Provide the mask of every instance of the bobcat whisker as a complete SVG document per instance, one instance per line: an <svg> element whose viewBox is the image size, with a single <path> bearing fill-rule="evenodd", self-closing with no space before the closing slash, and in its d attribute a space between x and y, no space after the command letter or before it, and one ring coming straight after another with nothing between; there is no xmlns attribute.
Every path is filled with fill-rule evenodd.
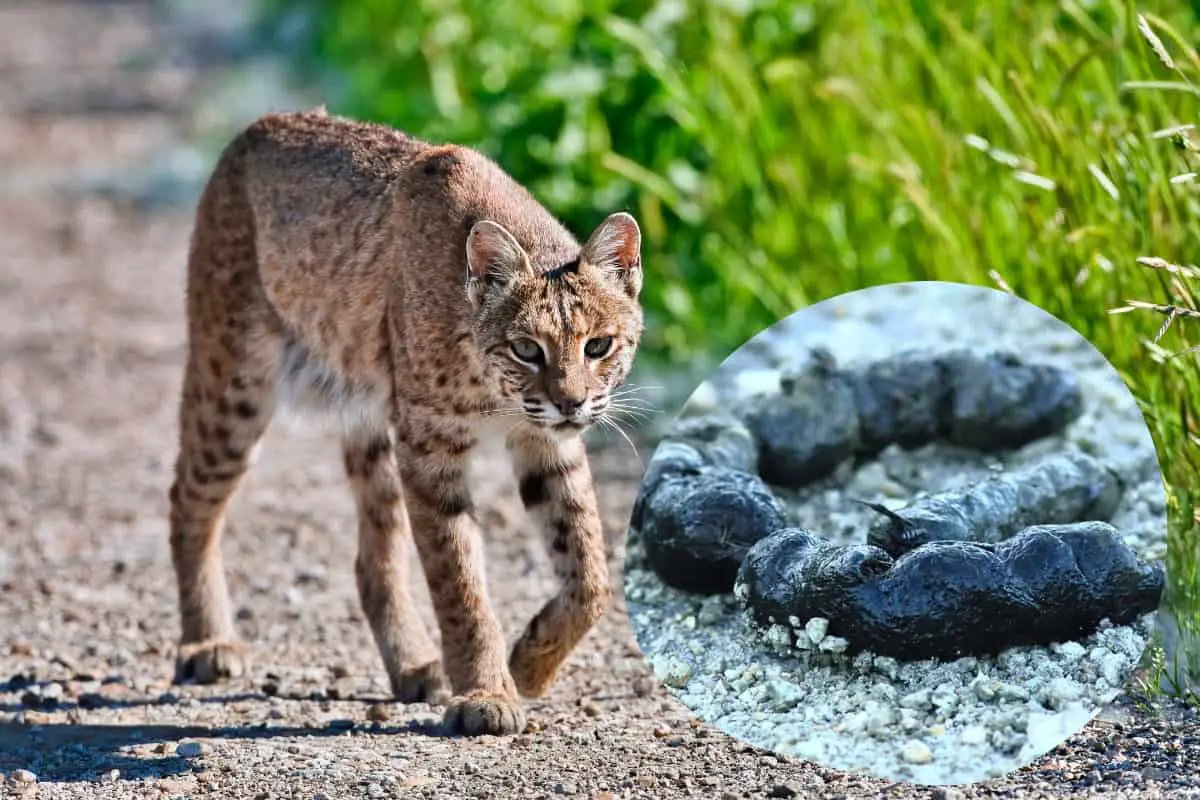
<svg viewBox="0 0 1200 800"><path fill-rule="evenodd" d="M632 439L621 427L616 420L605 414L597 418L597 423L603 428L613 430L621 436L630 447L641 465L645 468L645 462Z"/></svg>

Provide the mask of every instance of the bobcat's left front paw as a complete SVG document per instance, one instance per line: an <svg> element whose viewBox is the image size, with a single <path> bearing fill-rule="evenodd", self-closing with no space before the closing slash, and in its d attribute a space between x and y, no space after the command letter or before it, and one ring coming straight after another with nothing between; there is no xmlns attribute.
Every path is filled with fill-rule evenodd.
<svg viewBox="0 0 1200 800"><path fill-rule="evenodd" d="M203 684L212 684L231 678L237 678L247 673L249 664L248 649L243 642L235 640L209 640L209 641L186 643L180 645L175 672L175 683L193 682Z"/></svg>
<svg viewBox="0 0 1200 800"><path fill-rule="evenodd" d="M475 690L452 700L444 716L444 724L452 735L476 736L481 735L509 735L519 733L525 729L525 714L516 698L493 694L479 690Z"/></svg>

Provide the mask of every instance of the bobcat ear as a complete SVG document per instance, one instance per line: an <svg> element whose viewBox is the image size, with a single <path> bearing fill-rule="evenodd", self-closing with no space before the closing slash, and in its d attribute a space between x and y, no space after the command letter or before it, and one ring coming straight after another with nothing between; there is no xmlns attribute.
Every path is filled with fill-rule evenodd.
<svg viewBox="0 0 1200 800"><path fill-rule="evenodd" d="M635 219L629 213L619 212L607 217L593 232L582 249L581 260L598 268L620 281L630 296L636 298L640 293L642 282L641 251L641 238L640 229Z"/></svg>
<svg viewBox="0 0 1200 800"><path fill-rule="evenodd" d="M515 238L501 225L490 220L481 220L474 223L467 236L466 247L469 286L480 289L488 285L501 285L507 282L517 270L528 268L527 255Z"/></svg>

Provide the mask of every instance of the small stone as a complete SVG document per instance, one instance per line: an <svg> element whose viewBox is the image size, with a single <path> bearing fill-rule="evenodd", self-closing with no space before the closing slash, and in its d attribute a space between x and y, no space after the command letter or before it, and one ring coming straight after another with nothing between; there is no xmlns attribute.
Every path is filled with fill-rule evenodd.
<svg viewBox="0 0 1200 800"><path fill-rule="evenodd" d="M1077 642L1069 641L1056 645L1053 649L1068 663L1073 663L1079 661L1085 656L1087 652L1083 645Z"/></svg>
<svg viewBox="0 0 1200 800"><path fill-rule="evenodd" d="M201 742L193 741L186 741L178 744L175 751L177 755L183 758L196 758L206 754L209 749L207 745Z"/></svg>
<svg viewBox="0 0 1200 800"><path fill-rule="evenodd" d="M987 729L982 726L976 725L965 727L959 737L959 741L963 744L970 745L977 745L985 743L987 739Z"/></svg>
<svg viewBox="0 0 1200 800"><path fill-rule="evenodd" d="M807 621L805 628L806 633L810 642L814 644L820 644L827 634L829 623L827 619L816 617Z"/></svg>
<svg viewBox="0 0 1200 800"><path fill-rule="evenodd" d="M773 798L793 798L801 795L802 790L797 784L791 783L775 784L768 793L768 797Z"/></svg>
<svg viewBox="0 0 1200 800"><path fill-rule="evenodd" d="M849 643L847 639L835 636L826 636L820 641L819 648L820 651L834 654L839 654L843 653L848 649Z"/></svg>
<svg viewBox="0 0 1200 800"><path fill-rule="evenodd" d="M931 707L931 692L927 689L920 689L901 698L899 703L902 708L917 710L924 710Z"/></svg>
<svg viewBox="0 0 1200 800"><path fill-rule="evenodd" d="M103 779L105 783L114 783L118 781L120 777L120 770L115 768L106 773Z"/></svg>
<svg viewBox="0 0 1200 800"><path fill-rule="evenodd" d="M981 700L986 702L994 700L1001 685L998 681L991 680L981 676L981 678L974 681L972 687L976 696Z"/></svg>
<svg viewBox="0 0 1200 800"><path fill-rule="evenodd" d="M931 800L961 800L964 796L962 792L956 789L949 787L934 787L931 792Z"/></svg>
<svg viewBox="0 0 1200 800"><path fill-rule="evenodd" d="M366 715L368 720L374 722L387 722L391 717L391 712L387 705L382 703L374 703L368 707Z"/></svg>
<svg viewBox="0 0 1200 800"><path fill-rule="evenodd" d="M680 689L686 687L692 676L692 668L688 663L673 655L657 656L651 659L651 666L655 673L667 686Z"/></svg>
<svg viewBox="0 0 1200 800"><path fill-rule="evenodd" d="M554 793L561 795L572 795L577 793L577 789L574 784L566 782L560 782L555 784L554 789Z"/></svg>
<svg viewBox="0 0 1200 800"><path fill-rule="evenodd" d="M933 756L931 749L922 741L914 739L908 741L901 747L900 756L905 762L912 764L927 764L932 762Z"/></svg>
<svg viewBox="0 0 1200 800"><path fill-rule="evenodd" d="M32 784L37 782L38 778L36 774L26 769L15 769L10 775L10 779L14 782L20 784Z"/></svg>

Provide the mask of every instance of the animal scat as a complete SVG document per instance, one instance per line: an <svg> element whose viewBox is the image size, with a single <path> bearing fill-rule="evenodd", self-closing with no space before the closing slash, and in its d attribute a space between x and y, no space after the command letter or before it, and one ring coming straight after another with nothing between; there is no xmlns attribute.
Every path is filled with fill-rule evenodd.
<svg viewBox="0 0 1200 800"><path fill-rule="evenodd" d="M774 619L822 617L830 621L829 634L847 639L849 655L865 650L903 660L960 658L969 655L993 655L1008 647L1077 640L1093 633L1104 619L1125 625L1158 608L1165 577L1161 563L1141 563L1111 524L1093 521L1068 525L1032 526L995 545L961 541L931 542L894 560L884 550L870 545L835 545L810 531L788 527L763 538L748 551L739 570L735 594L757 624L765 628Z"/></svg>
<svg viewBox="0 0 1200 800"><path fill-rule="evenodd" d="M752 434L736 417L726 414L713 414L680 419L656 449L645 471L640 489L631 516L630 529L640 530L644 516L646 499L655 491L663 478L670 475L696 475L705 467L719 467L753 473L757 464L757 445Z"/></svg>
<svg viewBox="0 0 1200 800"><path fill-rule="evenodd" d="M649 565L664 583L681 590L702 594L717 594L730 592L744 555L757 541L784 526L783 508L768 487L754 474L718 467L705 467L695 474L674 474L663 477L647 501L641 522L640 533Z"/></svg>
<svg viewBox="0 0 1200 800"><path fill-rule="evenodd" d="M754 399L743 418L759 443L759 475L774 485L795 489L831 473L842 461L873 457L892 443L910 449L937 441L988 452L1015 450L1034 440L1058 433L1082 413L1083 401L1078 381L1069 372L1052 365L1027 363L1015 354L1000 352L981 354L966 350L951 350L936 354L908 350L852 369L839 366L827 350L816 347L780 378L780 392Z"/></svg>
<svg viewBox="0 0 1200 800"><path fill-rule="evenodd" d="M810 360L810 369L786 375L781 379L781 394L759 398L751 404L743 419L758 443L758 473L766 482L779 486L796 488L830 473L841 463L854 456L860 448L860 427L852 375L836 368L829 355Z"/></svg>
<svg viewBox="0 0 1200 800"><path fill-rule="evenodd" d="M964 541L995 542L1007 538L1020 530L1035 524L1059 524L1090 520L1108 520L1117 511L1123 492L1119 478L1111 469L1085 453L1072 451L1046 457L1020 469L987 477L972 484L928 495L917 499L903 509L886 513L868 529L867 542L896 556L932 541Z"/></svg>

